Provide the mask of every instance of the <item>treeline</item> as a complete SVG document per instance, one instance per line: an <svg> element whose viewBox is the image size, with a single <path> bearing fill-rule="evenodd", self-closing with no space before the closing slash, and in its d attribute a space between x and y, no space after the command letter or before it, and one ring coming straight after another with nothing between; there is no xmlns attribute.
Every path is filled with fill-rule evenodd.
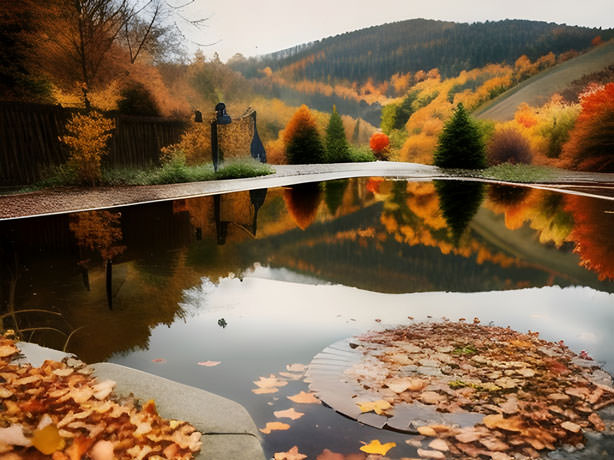
<svg viewBox="0 0 614 460"><path fill-rule="evenodd" d="M614 29L605 30L526 20L509 20L469 24L420 19L404 21L376 26L331 37L308 44L256 58L244 59L237 55L228 63L249 78L262 76L262 72L268 67L274 72L281 72L284 78L340 81L344 80L364 82L370 78L379 82L388 80L395 74L423 71L437 68L444 78L456 75L463 70L482 67L490 63L512 63L523 54L533 60L550 52L558 54L573 50L580 51L588 48L596 37L605 40L614 37Z"/></svg>

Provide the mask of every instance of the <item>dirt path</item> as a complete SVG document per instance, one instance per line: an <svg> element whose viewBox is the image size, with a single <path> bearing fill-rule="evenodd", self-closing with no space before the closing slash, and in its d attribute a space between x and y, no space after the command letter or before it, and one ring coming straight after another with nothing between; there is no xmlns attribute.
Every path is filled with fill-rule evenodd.
<svg viewBox="0 0 614 460"><path fill-rule="evenodd" d="M303 183L338 179L342 178L378 176L416 180L451 179L471 180L475 179L450 176L436 167L412 163L382 162L358 163L274 166L276 173L271 175L252 178L223 180L152 186L137 186L82 188L74 187L40 191L28 193L0 196L0 220L109 208L144 203L178 199L263 188L279 187ZM572 190L586 195L583 190L596 189L602 184L608 184L614 188L614 174L597 174L566 172L555 180L540 187L556 190ZM594 190L589 193L594 196Z"/></svg>

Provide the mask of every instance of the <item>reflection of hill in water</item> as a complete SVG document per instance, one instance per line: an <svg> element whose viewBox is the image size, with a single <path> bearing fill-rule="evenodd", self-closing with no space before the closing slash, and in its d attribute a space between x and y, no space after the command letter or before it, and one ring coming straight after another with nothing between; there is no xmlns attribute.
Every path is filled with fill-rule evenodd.
<svg viewBox="0 0 614 460"><path fill-rule="evenodd" d="M391 238L381 241L369 236L358 236L358 230L377 222L382 211L382 204L375 204L352 214L340 217L330 222L314 224L305 231L292 231L260 241L264 245L269 246L271 264L278 267L285 267L314 275L323 280L380 292L396 293L438 290L466 292L543 286L552 284L566 286L579 284L614 293L614 283L600 282L595 275L578 266L578 256L543 246L532 238L523 237L524 246L522 251L511 251L504 245L498 249L513 256L518 256L521 264L504 268L497 264L486 261L478 264L476 256L468 257L451 254L443 254L438 247L412 246L398 242ZM472 236L491 245L496 242L482 237L484 217L473 221L471 225ZM489 231L493 231L493 221L500 232L504 230L503 219L482 208L479 214L489 215ZM551 260L552 264L546 264L546 259Z"/></svg>

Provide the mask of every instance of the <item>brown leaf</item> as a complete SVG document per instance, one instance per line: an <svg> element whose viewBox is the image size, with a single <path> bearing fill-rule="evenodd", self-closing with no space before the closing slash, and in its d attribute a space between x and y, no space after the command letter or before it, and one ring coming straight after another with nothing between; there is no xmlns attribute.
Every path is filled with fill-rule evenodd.
<svg viewBox="0 0 614 460"><path fill-rule="evenodd" d="M290 408L290 409L279 411L274 411L273 413L275 417L280 418L289 418L293 420L295 420L301 418L304 414L293 409L295 408Z"/></svg>
<svg viewBox="0 0 614 460"><path fill-rule="evenodd" d="M588 419L598 432L599 431L604 431L606 427L605 424L601 418L597 413L591 413L593 414L589 415Z"/></svg>
<svg viewBox="0 0 614 460"><path fill-rule="evenodd" d="M564 421L566 422L561 423L561 427L568 431L572 432L573 433L577 433L581 431L581 426L575 423L568 421Z"/></svg>

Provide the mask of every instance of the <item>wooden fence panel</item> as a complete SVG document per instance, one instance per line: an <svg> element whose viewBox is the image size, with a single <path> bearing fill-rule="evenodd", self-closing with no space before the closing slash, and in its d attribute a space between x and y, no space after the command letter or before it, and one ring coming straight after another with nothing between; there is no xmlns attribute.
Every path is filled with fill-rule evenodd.
<svg viewBox="0 0 614 460"><path fill-rule="evenodd" d="M7 102L0 102L0 186L31 184L39 180L45 172L64 163L69 156L59 139L63 132L66 122L76 110L49 105ZM158 165L160 148L177 142L188 125L187 121L154 117L144 117L110 114L117 124L109 144L109 154L103 161L107 166L143 168Z"/></svg>

